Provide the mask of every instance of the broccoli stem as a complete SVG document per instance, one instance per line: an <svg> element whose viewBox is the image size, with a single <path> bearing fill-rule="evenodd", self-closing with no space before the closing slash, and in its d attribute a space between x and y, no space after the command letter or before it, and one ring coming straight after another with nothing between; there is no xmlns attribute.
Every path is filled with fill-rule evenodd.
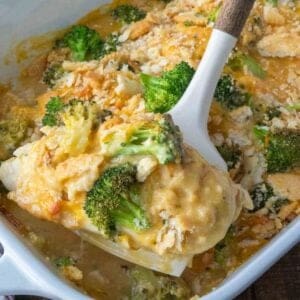
<svg viewBox="0 0 300 300"><path fill-rule="evenodd" d="M136 204L128 199L122 199L117 209L112 212L112 216L117 226L125 227L131 229L135 231L139 231L144 229L149 228L149 223L147 219L143 210Z"/></svg>
<svg viewBox="0 0 300 300"><path fill-rule="evenodd" d="M86 201L84 207L85 211L92 222L104 236L111 237L112 234L127 228L138 232L150 227L146 214L139 202L140 193L139 188L140 186L136 179L136 167L128 163L112 167L106 170L95 183L92 189L88 192Z"/></svg>
<svg viewBox="0 0 300 300"><path fill-rule="evenodd" d="M251 96L237 85L237 83L232 76L226 74L222 76L218 82L215 92L214 96L216 101L220 103L225 109L232 110L245 105L249 105L249 101Z"/></svg>

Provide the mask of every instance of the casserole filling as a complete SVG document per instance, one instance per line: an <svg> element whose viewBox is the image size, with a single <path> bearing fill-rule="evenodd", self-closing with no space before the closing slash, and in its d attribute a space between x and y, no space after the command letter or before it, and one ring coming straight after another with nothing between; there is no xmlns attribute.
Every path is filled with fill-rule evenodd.
<svg viewBox="0 0 300 300"><path fill-rule="evenodd" d="M257 1L236 49L232 54L217 87L210 115L209 126L211 138L228 165L229 175L208 165L196 151L183 144L180 132L167 113L178 101L187 87L202 56L214 22L222 1L175 1L145 1L116 2L101 11L97 10L58 36L48 53L37 58L22 72L20 88L1 87L0 130L0 179L7 190L7 197L38 218L58 223L69 229L90 232L132 250L145 249L163 257L169 255L195 257L183 276L197 294L204 294L253 253L299 213L300 153L299 89L299 34L296 24L299 17L299 3L292 1L279 2ZM129 266L132 287L145 276L151 281L152 272ZM73 260L57 264L65 275L72 279L67 267L76 265ZM3 200L6 211L12 210L21 219L27 218L9 202ZM86 287L85 278L77 274L75 281ZM151 289L144 288L148 294L146 299L152 299ZM157 277L160 282L169 277ZM171 282L181 287L184 283ZM153 284L156 291L160 288ZM188 292L181 297L187 298Z"/></svg>

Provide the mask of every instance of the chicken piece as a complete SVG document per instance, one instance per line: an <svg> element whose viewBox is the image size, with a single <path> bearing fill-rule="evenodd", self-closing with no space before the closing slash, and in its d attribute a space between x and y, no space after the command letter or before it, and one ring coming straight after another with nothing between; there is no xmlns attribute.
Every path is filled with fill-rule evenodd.
<svg viewBox="0 0 300 300"><path fill-rule="evenodd" d="M199 15L197 15L194 11L190 11L188 12L184 12L174 16L174 21L177 23L181 23L195 25L205 26L207 23L207 18L203 16Z"/></svg>
<svg viewBox="0 0 300 300"><path fill-rule="evenodd" d="M158 23L155 16L150 13L149 13L146 18L131 25L129 38L133 40L135 40L140 37L146 34L151 30L154 25Z"/></svg>
<svg viewBox="0 0 300 300"><path fill-rule="evenodd" d="M267 179L269 184L273 187L273 189L277 192L282 196L287 198L292 201L295 201L300 199L300 173L277 173L268 175Z"/></svg>
<svg viewBox="0 0 300 300"><path fill-rule="evenodd" d="M280 13L277 7L275 7L271 4L266 4L264 7L263 11L263 15L264 19L267 24L276 25L282 25L285 23L285 19Z"/></svg>
<svg viewBox="0 0 300 300"><path fill-rule="evenodd" d="M60 148L64 137L59 130L49 130L46 135L39 140L21 147L14 152L14 157L2 163L0 169L0 179L9 191L8 198L18 203L18 205L25 209L37 217L60 223L69 228L77 228L83 219L82 202L85 198L85 194L92 186L97 178L98 178L103 157L98 154L81 154L75 157L68 157L65 152L61 157Z"/></svg>
<svg viewBox="0 0 300 300"><path fill-rule="evenodd" d="M259 52L262 56L269 57L295 57L300 56L300 34L295 32L276 33L268 35L262 38L257 44L257 48Z"/></svg>
<svg viewBox="0 0 300 300"><path fill-rule="evenodd" d="M130 97L140 93L142 92L142 87L140 82L139 79L134 76L129 72L122 72L117 75L117 85L115 89L116 94L120 96L126 97Z"/></svg>

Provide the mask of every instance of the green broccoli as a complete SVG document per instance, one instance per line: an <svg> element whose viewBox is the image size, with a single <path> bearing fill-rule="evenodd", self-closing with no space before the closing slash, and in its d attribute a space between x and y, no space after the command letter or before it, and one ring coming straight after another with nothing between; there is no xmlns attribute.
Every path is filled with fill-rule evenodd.
<svg viewBox="0 0 300 300"><path fill-rule="evenodd" d="M182 137L178 127L174 125L170 116L164 115L159 120L147 121L139 121L130 123L120 127L116 127L115 132L111 132L105 140L103 145L103 149L109 156L116 156L123 155L121 156L142 155L153 155L161 164L165 164L173 162L176 163L180 163L183 155L182 141Z"/></svg>
<svg viewBox="0 0 300 300"><path fill-rule="evenodd" d="M12 152L26 139L29 127L30 127L30 123L27 119L15 118L13 119L0 120L0 159L2 160L7 159Z"/></svg>
<svg viewBox="0 0 300 300"><path fill-rule="evenodd" d="M249 72L255 76L261 79L265 78L267 74L266 72L258 62L252 57L243 53L239 52L235 52L228 62L228 66L233 70L241 70L245 67L248 71Z"/></svg>
<svg viewBox="0 0 300 300"><path fill-rule="evenodd" d="M264 207L268 199L274 196L273 189L269 184L262 182L264 183L260 183L254 186L250 193L250 195L252 199L254 207L253 211L256 211Z"/></svg>
<svg viewBox="0 0 300 300"><path fill-rule="evenodd" d="M75 264L75 260L72 257L68 256L65 256L57 258L53 261L56 267L61 268L73 265Z"/></svg>
<svg viewBox="0 0 300 300"><path fill-rule="evenodd" d="M266 2L272 4L272 6L278 6L278 0L266 0Z"/></svg>
<svg viewBox="0 0 300 300"><path fill-rule="evenodd" d="M96 103L92 101L83 101L76 99L71 100L65 104L60 97L52 97L46 105L46 112L42 120L43 126L57 126L69 124L71 120L75 121L81 119L82 121L90 119L93 124L93 127L95 127L106 118L111 115L111 112L106 110L98 110Z"/></svg>
<svg viewBox="0 0 300 300"><path fill-rule="evenodd" d="M88 192L84 207L85 212L92 222L104 236L109 237L117 230L121 230L123 228L127 228L138 232L149 228L150 225L145 213L139 202L139 185L136 178L137 169L134 165L127 163L111 167L105 170L89 192Z"/></svg>
<svg viewBox="0 0 300 300"><path fill-rule="evenodd" d="M112 52L118 51L117 50L117 46L120 44L119 39L119 34L114 34L112 33L107 37L103 46L103 55L108 54Z"/></svg>
<svg viewBox="0 0 300 300"><path fill-rule="evenodd" d="M64 106L59 115L61 121L64 126L71 127L73 123L81 123L83 128L87 123L90 123L92 129L97 128L100 122L103 115L106 116L106 112L100 111L94 101L84 101L76 99L72 99L66 104Z"/></svg>
<svg viewBox="0 0 300 300"><path fill-rule="evenodd" d="M288 104L285 108L290 111L296 111L296 112L300 111L300 102L296 102L296 103L289 105Z"/></svg>
<svg viewBox="0 0 300 300"><path fill-rule="evenodd" d="M215 23L215 21L216 21L220 11L221 5L216 6L214 9L213 8L210 12L207 17L208 24L209 23Z"/></svg>
<svg viewBox="0 0 300 300"><path fill-rule="evenodd" d="M146 109L151 112L162 113L169 111L179 100L185 91L189 84L194 74L194 69L189 66L186 62L182 62L175 66L172 70L164 72L161 76L157 77L146 74L141 74L141 79L144 89L144 95L146 103Z"/></svg>
<svg viewBox="0 0 300 300"><path fill-rule="evenodd" d="M268 107L267 108L265 114L266 119L269 121L270 121L274 118L277 118L281 116L281 112L279 108L280 107L274 106L270 106Z"/></svg>
<svg viewBox="0 0 300 300"><path fill-rule="evenodd" d="M262 102L260 103L255 102L254 104L253 101L250 105L253 113L255 123L258 125L262 126L266 126L270 124L270 122L273 118L277 118L281 116L281 111L279 106L269 106Z"/></svg>
<svg viewBox="0 0 300 300"><path fill-rule="evenodd" d="M145 18L146 14L146 12L134 6L125 4L124 5L120 5L113 9L111 13L113 17L124 23L129 24L133 22L136 22L140 20Z"/></svg>
<svg viewBox="0 0 300 300"><path fill-rule="evenodd" d="M296 167L300 165L300 132L296 130L291 130L287 129L275 132L271 132L267 127L259 126L255 126L254 130L254 134L262 143L267 164L267 171L271 173L288 171L291 168Z"/></svg>
<svg viewBox="0 0 300 300"><path fill-rule="evenodd" d="M64 106L64 102L62 101L60 97L52 97L48 102L46 105L46 112L42 120L43 127L44 126L52 126L50 127L57 126L59 123L59 113L63 110Z"/></svg>
<svg viewBox="0 0 300 300"><path fill-rule="evenodd" d="M101 122L110 116L111 112L104 110L100 110L97 104L93 101L82 101L77 99L73 99L68 102L65 105L60 97L52 97L46 106L46 113L42 121L44 126L56 126L61 127L61 134L63 134L60 144L60 150L71 156L75 156L84 153L89 146L89 141L92 132L98 128Z"/></svg>
<svg viewBox="0 0 300 300"><path fill-rule="evenodd" d="M253 212L254 211L256 211L262 208L266 205L267 201L271 200L271 205L268 205L268 208L273 211L277 213L283 205L289 203L289 199L279 196L281 195L276 195L273 189L268 183L262 182L263 183L256 184L253 188L250 193L254 206Z"/></svg>
<svg viewBox="0 0 300 300"><path fill-rule="evenodd" d="M90 144L89 142L92 132L97 129L99 125L102 121L102 118L106 118L106 115L104 111L101 111L96 103L92 101L83 101L76 99L72 99L69 103L65 104L63 110L59 113L58 117L59 121L59 126L63 126L63 132L64 136L60 144L60 149L69 155L76 156L82 153L85 153Z"/></svg>
<svg viewBox="0 0 300 300"><path fill-rule="evenodd" d="M63 76L65 72L61 65L59 64L55 64L46 69L43 75L43 82L49 86L50 88L54 87L57 81Z"/></svg>
<svg viewBox="0 0 300 300"><path fill-rule="evenodd" d="M229 249L236 232L235 226L231 225L228 230L223 240L222 240L215 245L214 250L214 260L220 265L224 265L227 258L229 257L230 253L230 249Z"/></svg>
<svg viewBox="0 0 300 300"><path fill-rule="evenodd" d="M283 206L288 204L289 203L291 202L286 198L282 198L280 197L275 200L277 201L274 201L272 205L272 208L277 214L280 210L282 206L283 208Z"/></svg>
<svg viewBox="0 0 300 300"><path fill-rule="evenodd" d="M237 85L236 81L229 75L223 75L220 79L217 85L214 96L217 102L218 102L225 108L229 110L232 110L241 106L248 105L249 105L250 95L239 87Z"/></svg>
<svg viewBox="0 0 300 300"><path fill-rule="evenodd" d="M193 21L187 20L185 21L184 22L184 26L189 27L195 25L195 23Z"/></svg>
<svg viewBox="0 0 300 300"><path fill-rule="evenodd" d="M254 136L258 139L258 141L264 145L265 143L265 139L268 134L269 130L270 129L266 126L264 126L256 125L255 127L254 125L253 132Z"/></svg>
<svg viewBox="0 0 300 300"><path fill-rule="evenodd" d="M155 300L167 300L171 299L176 300L183 300L191 298L191 291L183 279L168 276L164 276L156 274L152 271L141 267L136 266L128 271L131 283L131 289L129 297L132 300L146 300L150 299Z"/></svg>
<svg viewBox="0 0 300 300"><path fill-rule="evenodd" d="M267 153L266 157L267 161L268 168L268 172L276 172L285 171L289 168L299 166L300 162L300 132L293 132L283 131L283 132L272 134L268 136L268 141L266 141Z"/></svg>
<svg viewBox="0 0 300 300"><path fill-rule="evenodd" d="M61 48L68 47L71 51L71 58L76 61L87 61L97 59L102 56L103 56L103 52L104 42L96 31L84 25L74 25L71 29L61 40L56 41L56 47Z"/></svg>
<svg viewBox="0 0 300 300"><path fill-rule="evenodd" d="M234 168L240 160L241 158L241 151L238 145L234 145L230 146L228 144L224 144L220 146L218 146L216 147L219 152L225 161L227 165L229 170Z"/></svg>

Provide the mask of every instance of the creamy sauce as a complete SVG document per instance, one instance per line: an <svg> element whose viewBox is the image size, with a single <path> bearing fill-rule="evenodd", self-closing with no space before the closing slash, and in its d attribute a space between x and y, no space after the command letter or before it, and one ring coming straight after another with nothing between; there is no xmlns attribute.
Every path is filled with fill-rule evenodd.
<svg viewBox="0 0 300 300"><path fill-rule="evenodd" d="M162 166L147 179L143 193L145 194L145 202L148 208L153 224L159 224L159 238L160 242L151 246L159 250L162 254L170 248L173 253L186 253L193 254L200 253L212 247L217 241L222 239L227 231L229 226L241 209L243 199L238 197L238 187L234 186L224 174L210 167L197 153L190 149L187 149L187 161L182 165L172 165ZM162 224L170 217L172 219L161 229ZM178 232L176 228L182 229ZM173 231L168 231L171 227ZM145 243L149 243L148 239Z"/></svg>

